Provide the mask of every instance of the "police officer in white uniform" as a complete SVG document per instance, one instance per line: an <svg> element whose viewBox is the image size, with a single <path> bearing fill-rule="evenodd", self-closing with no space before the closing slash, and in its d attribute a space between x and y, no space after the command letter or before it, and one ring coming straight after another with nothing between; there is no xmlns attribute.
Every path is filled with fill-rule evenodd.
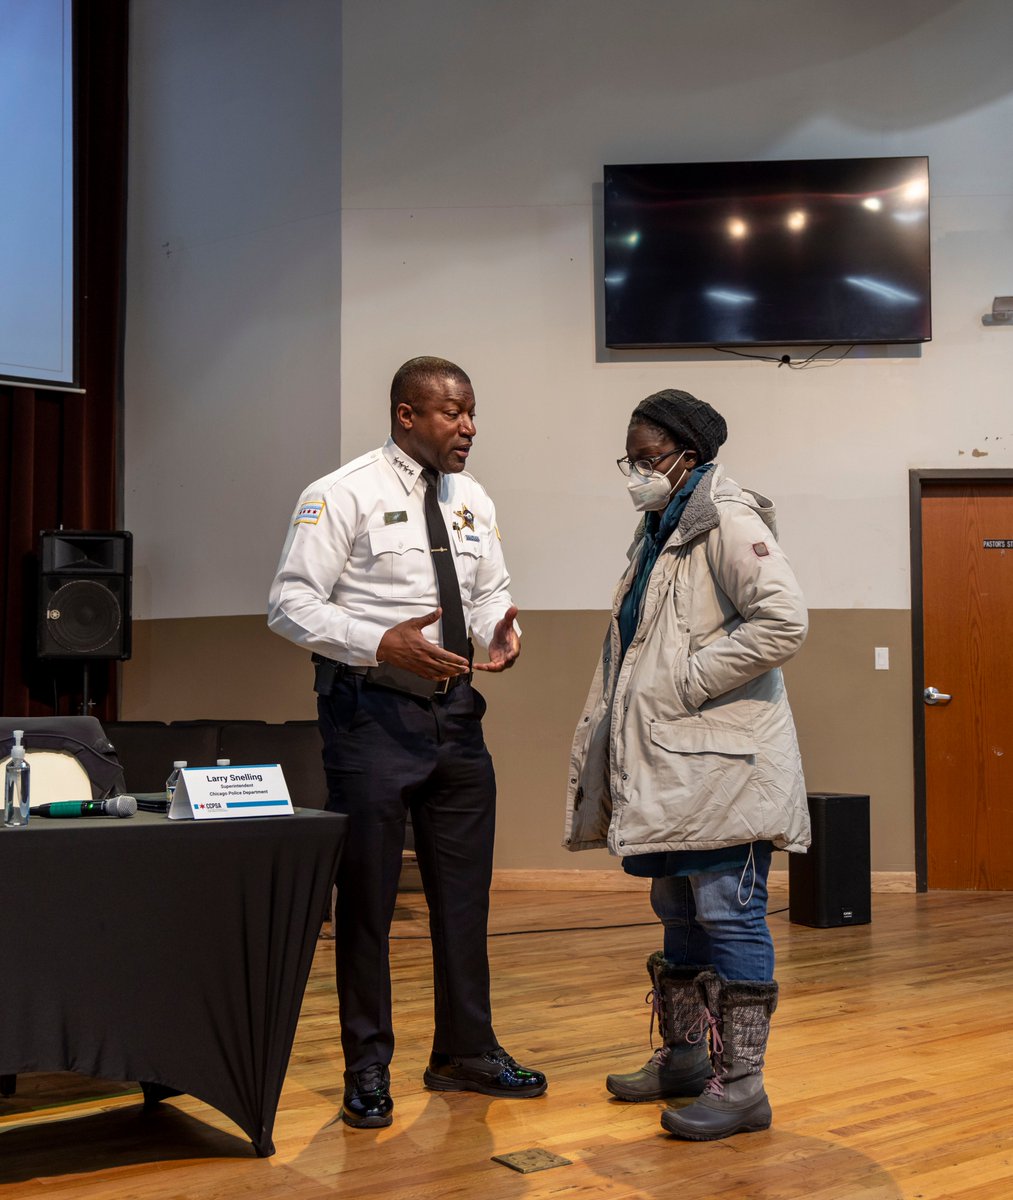
<svg viewBox="0 0 1013 1200"><path fill-rule="evenodd" d="M480 725L486 702L471 686L472 670L503 671L514 663L521 649L493 505L483 488L464 470L475 434L473 389L466 373L445 359L424 357L409 360L395 374L391 389L391 436L385 444L307 487L296 508L269 600L269 625L274 631L313 651L329 809L351 817L337 881L336 969L345 1074L342 1120L353 1128L387 1126L393 1120L388 1068L394 1047L388 950L408 813L429 908L434 967L435 1033L425 1084L434 1090L470 1090L493 1096L532 1097L546 1091L545 1075L522 1067L499 1045L492 1028L486 938L494 831L495 777ZM490 660L473 664L468 629Z"/></svg>

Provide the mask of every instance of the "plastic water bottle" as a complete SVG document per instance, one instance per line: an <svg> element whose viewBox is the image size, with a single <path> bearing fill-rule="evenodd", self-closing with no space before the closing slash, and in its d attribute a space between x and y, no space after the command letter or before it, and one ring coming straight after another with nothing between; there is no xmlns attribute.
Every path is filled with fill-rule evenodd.
<svg viewBox="0 0 1013 1200"><path fill-rule="evenodd" d="M25 757L25 748L22 743L23 731L15 729L14 736L15 740L6 769L5 782L5 796L4 825L8 827L23 827L28 825L30 809L30 767Z"/></svg>
<svg viewBox="0 0 1013 1200"><path fill-rule="evenodd" d="M172 770L167 778L165 787L167 803L171 806L175 790L179 781L181 769L187 766L187 760L174 760Z"/></svg>

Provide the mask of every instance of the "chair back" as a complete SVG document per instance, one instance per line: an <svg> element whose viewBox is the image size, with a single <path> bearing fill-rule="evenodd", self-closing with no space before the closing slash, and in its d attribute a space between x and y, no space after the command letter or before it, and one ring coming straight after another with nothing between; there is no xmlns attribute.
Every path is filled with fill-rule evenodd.
<svg viewBox="0 0 1013 1200"><path fill-rule="evenodd" d="M72 754L61 751L27 749L25 758L30 768L30 808L36 808L43 804L56 801L73 800L87 801L93 799L91 781L86 770ZM0 776L6 769L6 765L11 760L9 756L0 762Z"/></svg>
<svg viewBox="0 0 1013 1200"><path fill-rule="evenodd" d="M70 795L53 796L52 799L101 799L121 794L126 790L123 772L113 747L99 721L95 717L79 716L59 717L0 717L0 758L5 763L9 757L15 729L23 730L26 756L32 767L32 804L45 803L40 794L47 788L73 789ZM81 773L75 774L67 761L68 757L78 765ZM46 751L52 758L35 760L35 755Z"/></svg>

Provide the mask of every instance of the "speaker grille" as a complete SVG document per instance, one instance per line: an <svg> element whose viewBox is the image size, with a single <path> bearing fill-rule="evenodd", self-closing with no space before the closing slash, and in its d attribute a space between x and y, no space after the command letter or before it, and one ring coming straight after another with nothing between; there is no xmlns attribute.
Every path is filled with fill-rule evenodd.
<svg viewBox="0 0 1013 1200"><path fill-rule="evenodd" d="M130 659L131 649L132 536L126 531L59 530L41 532L36 610L36 652L41 659Z"/></svg>
<svg viewBox="0 0 1013 1200"><path fill-rule="evenodd" d="M107 586L88 579L75 579L60 585L49 599L45 617L46 628L54 643L72 655L97 653L110 645L116 639L122 625L123 615L119 601Z"/></svg>

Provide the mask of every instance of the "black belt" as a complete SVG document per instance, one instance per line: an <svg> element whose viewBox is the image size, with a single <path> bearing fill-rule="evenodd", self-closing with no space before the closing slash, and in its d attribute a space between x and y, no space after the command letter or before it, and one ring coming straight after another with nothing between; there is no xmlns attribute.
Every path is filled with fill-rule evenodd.
<svg viewBox="0 0 1013 1200"><path fill-rule="evenodd" d="M471 682L472 672L453 676L440 680L429 680L403 669L383 662L376 667L354 666L313 653L312 660L315 666L315 691L321 695L330 695L336 680L350 676L360 677L371 684L401 693L425 699L447 694L451 689L464 682Z"/></svg>

